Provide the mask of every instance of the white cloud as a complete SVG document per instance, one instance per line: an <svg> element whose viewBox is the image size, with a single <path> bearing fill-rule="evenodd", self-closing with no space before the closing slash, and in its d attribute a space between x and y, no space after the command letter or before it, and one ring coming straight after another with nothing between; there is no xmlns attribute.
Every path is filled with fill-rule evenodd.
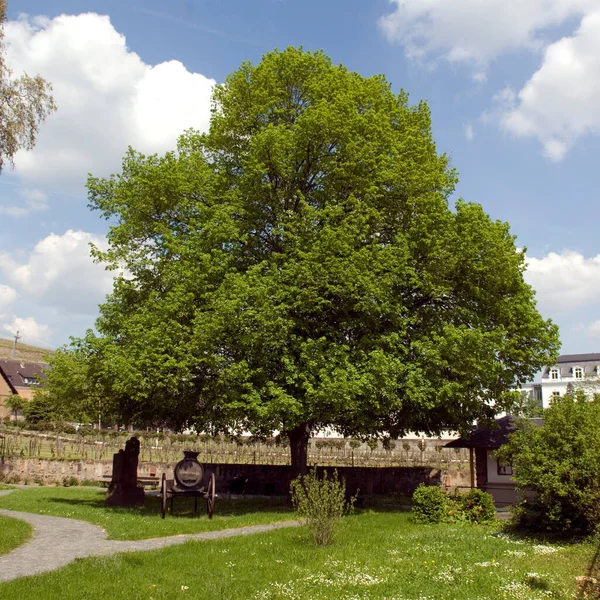
<svg viewBox="0 0 600 600"><path fill-rule="evenodd" d="M49 326L39 323L32 317L25 318L13 317L10 322L1 324L1 328L12 336L19 334L21 343L49 347L52 331Z"/></svg>
<svg viewBox="0 0 600 600"><path fill-rule="evenodd" d="M38 323L33 317L23 318L16 316L14 312L16 299L18 295L15 289L6 285L0 284L0 337L6 337L7 332L12 338L18 331L22 342L37 345L49 347L52 330L46 325Z"/></svg>
<svg viewBox="0 0 600 600"><path fill-rule="evenodd" d="M488 65L493 59L512 51L523 50L540 53L542 64L518 94L508 87L495 97L495 110L483 114L483 119L497 121L503 129L519 137L535 137L541 142L544 155L554 162L562 160L577 139L585 134L600 134L600 56L600 0L415 0L389 0L395 10L379 20L380 27L389 40L403 45L407 56L424 61L443 59L452 63L466 63L473 69L473 78L478 82L485 81ZM581 23L572 35L558 39L555 28L569 24L572 18Z"/></svg>
<svg viewBox="0 0 600 600"><path fill-rule="evenodd" d="M464 127L464 134L467 141L471 141L474 139L475 135L474 129L472 125L473 124L467 123Z"/></svg>
<svg viewBox="0 0 600 600"><path fill-rule="evenodd" d="M519 93L514 105L503 114L501 121L505 129L519 137L535 137L542 143L545 156L557 162L562 159L577 139L583 135L600 133L600 27L600 8L583 19L577 32L571 37L566 37L548 46L545 52L542 66L530 79Z"/></svg>
<svg viewBox="0 0 600 600"><path fill-rule="evenodd" d="M560 24L570 17L580 17L597 7L598 0L389 0L395 6L394 11L379 20L380 28L389 40L404 45L407 56L415 58L442 57L451 62L465 62L480 66L485 65L492 59L506 52L525 48L534 50L543 46L543 30ZM476 77L481 78L482 73L480 68Z"/></svg>
<svg viewBox="0 0 600 600"><path fill-rule="evenodd" d="M19 194L24 201L23 205L6 205L0 204L0 214L16 217L23 217L28 215L33 212L49 209L47 194L38 189L25 188L19 191Z"/></svg>
<svg viewBox="0 0 600 600"><path fill-rule="evenodd" d="M63 15L53 19L24 17L6 24L5 38L8 45L7 62L16 74L25 71L32 74L39 73L53 84L58 109L41 128L36 146L32 151L19 152L16 157L17 174L39 184L83 186L88 172L98 175L106 175L119 169L121 159L128 145L146 153L162 152L174 148L177 137L187 128L207 129L210 115L210 97L214 81L200 74L189 72L180 62L173 60L153 66L145 64L138 55L127 49L125 37L115 30L107 16L89 13L76 16Z"/></svg>
<svg viewBox="0 0 600 600"><path fill-rule="evenodd" d="M17 293L15 289L6 285L0 284L0 318L6 313L15 301Z"/></svg>
<svg viewBox="0 0 600 600"><path fill-rule="evenodd" d="M552 252L540 259L527 257L528 268L525 274L526 281L536 290L539 307L543 313L562 312L574 311L590 305L596 305L600 296L600 255L586 259L582 254L570 250L566 250L559 254Z"/></svg>
<svg viewBox="0 0 600 600"><path fill-rule="evenodd" d="M5 276L19 291L38 302L56 308L61 312L94 315L98 313L97 306L112 289L113 273L105 270L103 266L92 262L90 255L90 242L102 249L106 249L107 245L106 239L87 232L68 230L62 235L51 234L38 242L25 262L19 262L9 255L0 255L0 259Z"/></svg>

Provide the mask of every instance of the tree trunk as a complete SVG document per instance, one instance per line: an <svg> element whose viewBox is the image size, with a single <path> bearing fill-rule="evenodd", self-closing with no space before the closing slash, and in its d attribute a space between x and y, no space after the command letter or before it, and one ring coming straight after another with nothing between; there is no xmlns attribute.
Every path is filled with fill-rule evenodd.
<svg viewBox="0 0 600 600"><path fill-rule="evenodd" d="M311 429L308 423L303 423L298 426L288 431L287 434L290 442L291 462L291 474L293 479L300 475L304 475L308 472L307 465L307 457L308 441L311 433Z"/></svg>

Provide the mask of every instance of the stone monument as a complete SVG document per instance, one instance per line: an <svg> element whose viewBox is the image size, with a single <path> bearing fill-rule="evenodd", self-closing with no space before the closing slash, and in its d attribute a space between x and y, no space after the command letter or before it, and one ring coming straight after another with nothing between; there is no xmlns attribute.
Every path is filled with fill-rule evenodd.
<svg viewBox="0 0 600 600"><path fill-rule="evenodd" d="M107 492L106 503L107 506L131 506L144 504L144 490L137 487L137 472L140 443L136 437L132 437L125 443L125 450L120 449L119 452L113 455L113 463L112 478Z"/></svg>

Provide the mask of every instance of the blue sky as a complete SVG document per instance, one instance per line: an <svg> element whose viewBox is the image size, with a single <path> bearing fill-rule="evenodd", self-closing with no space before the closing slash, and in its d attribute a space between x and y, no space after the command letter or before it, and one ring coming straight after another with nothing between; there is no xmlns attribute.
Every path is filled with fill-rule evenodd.
<svg viewBox="0 0 600 600"><path fill-rule="evenodd" d="M406 90L414 103L424 98L431 106L434 136L440 152L448 152L461 177L455 196L481 203L494 218L509 222L520 246L527 246L528 280L537 291L540 311L560 324L564 353L600 351L600 253L595 220L600 177L600 6L597 0L452 0L344 0L230 0L97 0L9 0L6 33L8 63L15 72L39 73L53 83L59 109L42 127L35 150L18 154L15 171L4 170L0 184L0 337L10 337L19 328L24 342L54 347L82 334L96 320L97 305L110 290L110 276L89 260L89 242L103 245L107 225L87 209L85 181L88 170L97 176L117 172L127 144L146 152L163 152L173 147L177 137L186 127L206 128L211 87L246 60L257 62L266 51L291 45L324 50L334 60L366 76L383 72L395 91Z"/></svg>

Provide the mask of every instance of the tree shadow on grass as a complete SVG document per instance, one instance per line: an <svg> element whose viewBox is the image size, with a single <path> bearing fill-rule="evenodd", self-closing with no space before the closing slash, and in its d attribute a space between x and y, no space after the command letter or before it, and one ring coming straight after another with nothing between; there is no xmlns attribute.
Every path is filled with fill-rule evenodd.
<svg viewBox="0 0 600 600"><path fill-rule="evenodd" d="M558 543L564 545L579 544L590 539L589 536L543 532L538 532L520 528L516 525L511 523L505 523L501 529L502 533L509 534L515 538L544 544L551 543ZM579 599L600 600L600 540L597 539L592 557L589 562L585 571L585 575L576 578L577 589L575 597ZM530 588L542 591L547 590L548 586L545 580L535 577L530 577L528 584Z"/></svg>
<svg viewBox="0 0 600 600"><path fill-rule="evenodd" d="M600 541L597 541L594 552L590 561L588 564L585 575L577 578L577 598L584 599L600 599Z"/></svg>
<svg viewBox="0 0 600 600"><path fill-rule="evenodd" d="M81 506L96 511L115 514L125 514L139 516L159 516L161 512L161 501L159 497L146 495L144 506L120 507L106 506L104 497L92 498L88 499L55 497L48 498L46 502L60 505ZM285 498L274 498L217 498L215 505L215 514L223 516L237 516L264 511L271 512L290 512L291 507ZM174 498L174 513L171 512L171 502L168 500L168 517L205 517L207 512L206 507L206 501L198 497L197 512L194 511L194 498Z"/></svg>
<svg viewBox="0 0 600 600"><path fill-rule="evenodd" d="M588 536L581 534L554 532L550 532L538 531L521 527L517 524L508 521L501 524L500 532L510 535L516 539L520 539L524 541L535 542L539 544L559 544L563 546L577 545L590 538Z"/></svg>

